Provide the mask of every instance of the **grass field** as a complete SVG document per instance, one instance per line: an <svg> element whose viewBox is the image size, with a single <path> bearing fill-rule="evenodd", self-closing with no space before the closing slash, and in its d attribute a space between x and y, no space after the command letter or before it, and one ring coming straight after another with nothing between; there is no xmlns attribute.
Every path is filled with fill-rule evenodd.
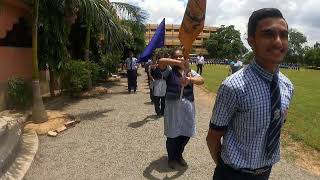
<svg viewBox="0 0 320 180"><path fill-rule="evenodd" d="M320 71L312 70L301 69L300 71L296 71L283 69L280 71L285 74L292 82L295 88L294 97L290 108L288 117L287 122L285 126L285 130L288 131L292 138L296 140L302 141L306 144L320 151ZM221 83L226 77L228 74L228 66L220 65L206 65L202 74L205 79L205 84L206 88L215 93L216 93Z"/></svg>

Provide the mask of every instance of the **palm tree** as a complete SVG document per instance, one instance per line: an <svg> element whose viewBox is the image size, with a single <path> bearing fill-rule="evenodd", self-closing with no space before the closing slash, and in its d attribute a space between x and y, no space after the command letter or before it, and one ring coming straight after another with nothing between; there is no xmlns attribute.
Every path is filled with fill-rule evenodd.
<svg viewBox="0 0 320 180"><path fill-rule="evenodd" d="M84 60L89 62L90 45L90 41L92 26L99 27L101 28L99 29L106 38L105 39L109 45L119 48L120 45L124 38L130 34L126 25L122 19L128 19L140 24L146 19L146 14L138 7L125 3L114 2L110 2L105 0L73 0L73 5L78 6L80 10L84 16L87 28L86 30L85 43ZM88 88L90 89L92 86L92 82L88 80Z"/></svg>
<svg viewBox="0 0 320 180"><path fill-rule="evenodd" d="M85 56L85 60L89 60L89 51L90 33L92 24L100 24L101 30L105 36L107 43L110 43L110 45L119 46L125 35L129 35L129 31L125 28L125 24L121 22L121 18L126 19L133 20L141 24L146 18L146 14L138 7L129 4L123 3L110 2L107 0L55 0L56 4L63 5L66 7L72 7L73 10L78 8L85 13L86 20L87 24L86 47ZM33 73L32 77L33 81L33 97L32 118L34 122L39 123L45 122L48 119L40 92L38 61L38 28L39 4L47 0L25 0L28 4L32 6L32 51ZM75 12L73 11L71 14Z"/></svg>
<svg viewBox="0 0 320 180"><path fill-rule="evenodd" d="M134 21L137 23L143 23L146 19L146 13L138 7L130 4L118 2L110 2L107 0L74 0L73 3L77 4L83 12L85 16L87 28L85 44L84 60L89 60L89 53L90 37L91 29L93 25L100 26L101 30L107 39L108 43L118 46L123 39L123 37L129 34L128 27L123 19L128 20Z"/></svg>
<svg viewBox="0 0 320 180"><path fill-rule="evenodd" d="M38 71L38 51L37 53L38 47L38 16L39 4L39 0L34 0L32 18L32 58L33 70L32 79L33 99L32 116L32 120L37 123L42 123L47 121L48 119L40 92L39 69Z"/></svg>

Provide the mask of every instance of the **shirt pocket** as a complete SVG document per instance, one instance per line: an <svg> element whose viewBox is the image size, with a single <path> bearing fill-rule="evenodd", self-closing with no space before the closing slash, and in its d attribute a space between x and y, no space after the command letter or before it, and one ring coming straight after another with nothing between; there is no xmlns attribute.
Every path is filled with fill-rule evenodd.
<svg viewBox="0 0 320 180"><path fill-rule="evenodd" d="M238 104L237 111L235 112L240 113L247 113L251 111L254 105L254 102L253 97L248 96L250 95L243 95L245 96L240 96L238 100L239 103Z"/></svg>

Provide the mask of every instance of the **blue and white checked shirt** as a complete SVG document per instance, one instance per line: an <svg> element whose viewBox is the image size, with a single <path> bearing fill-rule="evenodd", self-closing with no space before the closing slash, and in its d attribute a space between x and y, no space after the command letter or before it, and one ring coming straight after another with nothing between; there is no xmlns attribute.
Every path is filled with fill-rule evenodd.
<svg viewBox="0 0 320 180"><path fill-rule="evenodd" d="M225 129L226 133L223 138L221 153L221 157L225 163L235 168L244 168L255 169L267 166L271 166L280 160L280 147L278 147L270 160L265 156L265 152L267 137L267 131L271 118L270 86L273 76L274 75L266 71L254 61L250 65L240 70L226 79L219 88L210 123L210 128L217 129ZM279 76L279 84L281 95L281 106L282 124L286 118L287 111L293 94L293 86L290 80L280 72L277 72Z"/></svg>
<svg viewBox="0 0 320 180"><path fill-rule="evenodd" d="M127 66L127 70L137 70L139 65L137 62L137 59L133 57L131 58L127 58L125 61L125 62Z"/></svg>

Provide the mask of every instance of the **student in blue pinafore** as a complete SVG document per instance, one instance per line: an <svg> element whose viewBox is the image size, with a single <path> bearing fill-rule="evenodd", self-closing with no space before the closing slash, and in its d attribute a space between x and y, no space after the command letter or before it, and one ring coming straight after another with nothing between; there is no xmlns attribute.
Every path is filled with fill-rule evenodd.
<svg viewBox="0 0 320 180"><path fill-rule="evenodd" d="M168 154L168 166L173 169L177 168L177 166L182 166L186 168L187 164L182 155L185 147L189 140L195 133L195 108L194 99L193 84L200 85L204 83L203 78L193 70L187 69L189 65L185 63L181 50L176 50L172 55L172 59L167 58L163 58L159 60L159 67L162 71L163 77L166 79L167 87L165 99L164 126L164 133L167 137L166 146ZM180 101L180 94L182 86L184 86L183 97ZM187 72L187 76L183 78L182 74L183 70Z"/></svg>

